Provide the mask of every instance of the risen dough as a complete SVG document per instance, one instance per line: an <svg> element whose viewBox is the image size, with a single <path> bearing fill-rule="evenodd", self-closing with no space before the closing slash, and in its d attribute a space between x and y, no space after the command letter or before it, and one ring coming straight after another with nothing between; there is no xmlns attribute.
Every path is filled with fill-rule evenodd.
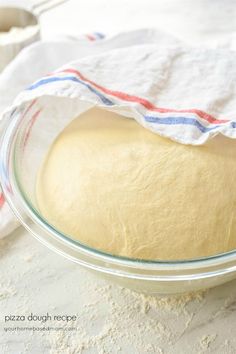
<svg viewBox="0 0 236 354"><path fill-rule="evenodd" d="M73 121L58 137L51 147L39 174L37 186L37 197L39 209L45 218L58 229L85 244L110 253L134 258L167 260L195 258L224 252L236 248L236 141L221 137L214 138L204 146L199 147L182 145L148 131L133 120L121 117L116 114L96 108L88 111Z"/></svg>

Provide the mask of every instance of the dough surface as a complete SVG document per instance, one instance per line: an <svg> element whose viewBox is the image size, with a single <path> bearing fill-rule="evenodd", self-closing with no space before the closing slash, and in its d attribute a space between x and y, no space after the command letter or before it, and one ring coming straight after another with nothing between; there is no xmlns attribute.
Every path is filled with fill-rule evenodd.
<svg viewBox="0 0 236 354"><path fill-rule="evenodd" d="M167 260L197 258L236 249L236 141L218 135L203 146L188 146L179 144L148 131L132 119L122 117L114 113L97 108L93 108L71 122L57 138L50 149L38 175L36 193L39 210L46 219L59 230L87 245L112 254L136 258L158 260Z"/></svg>

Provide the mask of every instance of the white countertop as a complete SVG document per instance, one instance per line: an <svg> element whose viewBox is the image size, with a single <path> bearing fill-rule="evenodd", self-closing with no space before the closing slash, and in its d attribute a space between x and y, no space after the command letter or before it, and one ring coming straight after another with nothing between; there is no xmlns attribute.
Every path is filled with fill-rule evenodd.
<svg viewBox="0 0 236 354"><path fill-rule="evenodd" d="M0 242L0 354L75 354L80 353L91 354L95 353L156 354L196 354L201 353L236 354L235 330L236 326L236 281L202 293L192 294L174 298L163 298L145 297L104 281L88 271L54 253L43 246L24 230L20 228ZM193 44L215 45L229 42L236 31L236 8L234 0L201 0L197 1L189 0L128 0L96 0L72 0L43 15L41 19L43 38L49 38L62 33L71 34L85 32L99 31L111 34L120 31L143 27L159 27ZM16 321L11 320L4 324L4 317L16 315L27 316L33 313L40 316L48 313L51 317L57 315L75 315L77 319L68 323L63 329L57 330L61 325L59 321L54 319L43 324L26 320ZM36 327L34 332L29 330L6 332L3 328L16 327ZM40 332L37 328L50 325L53 329Z"/></svg>

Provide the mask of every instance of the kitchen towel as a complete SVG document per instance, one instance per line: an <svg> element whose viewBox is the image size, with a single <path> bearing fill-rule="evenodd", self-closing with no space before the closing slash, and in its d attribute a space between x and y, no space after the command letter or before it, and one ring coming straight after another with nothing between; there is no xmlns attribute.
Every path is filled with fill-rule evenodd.
<svg viewBox="0 0 236 354"><path fill-rule="evenodd" d="M52 42L39 42L24 50L20 54L6 69L0 77L0 85L1 109L5 109L2 119L2 127L15 115L27 111L28 107L34 107L28 114L34 114L34 110L40 110L44 116L51 116L53 105L52 97L65 98L57 101L57 111L65 113L58 116L58 124L65 125L81 111L82 102L86 103L86 109L95 105L119 112L125 116L134 118L145 128L181 143L199 145L220 133L232 138L236 137L236 121L235 117L236 103L234 99L236 91L236 69L235 65L236 53L227 49L190 48L172 37L155 30L141 30L122 34L110 39L94 40L102 37L99 33L87 36L88 41L80 39L65 39ZM4 236L13 230L17 224L1 194L1 221L0 236ZM74 101L73 109L67 110L66 99ZM44 120L44 126L51 123ZM13 102L13 98L21 92Z"/></svg>

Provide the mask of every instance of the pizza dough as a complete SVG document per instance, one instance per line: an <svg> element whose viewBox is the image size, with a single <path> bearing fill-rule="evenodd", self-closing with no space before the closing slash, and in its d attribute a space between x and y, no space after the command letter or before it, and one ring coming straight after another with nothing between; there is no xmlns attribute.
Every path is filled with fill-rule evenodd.
<svg viewBox="0 0 236 354"><path fill-rule="evenodd" d="M236 141L220 136L215 137L203 146L190 146L180 144L159 136L145 129L134 120L97 108L93 108L71 122L57 138L50 149L38 176L36 195L39 208L43 216L59 230L86 245L116 255L145 259L162 260L187 259L212 255L234 249L236 245Z"/></svg>

